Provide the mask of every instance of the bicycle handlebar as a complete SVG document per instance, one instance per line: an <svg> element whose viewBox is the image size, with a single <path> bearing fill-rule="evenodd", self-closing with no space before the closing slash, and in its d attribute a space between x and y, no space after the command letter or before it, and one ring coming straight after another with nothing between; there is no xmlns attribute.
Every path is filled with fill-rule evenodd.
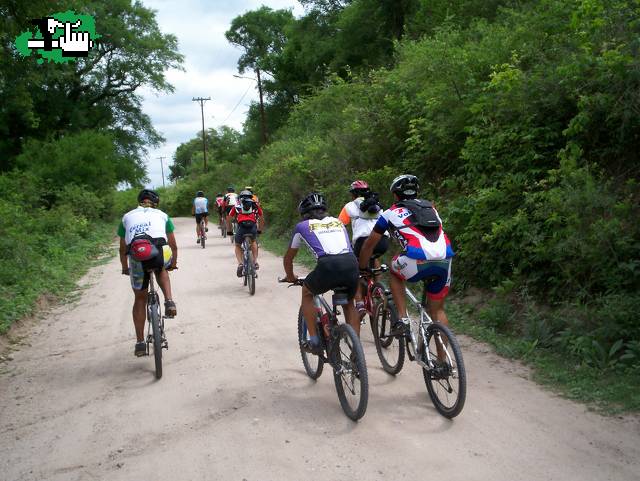
<svg viewBox="0 0 640 481"><path fill-rule="evenodd" d="M303 286L305 278L297 278L295 281L291 282L290 282L283 278L278 278L278 282L281 283L287 283L291 285L289 287L296 285L294 286Z"/></svg>

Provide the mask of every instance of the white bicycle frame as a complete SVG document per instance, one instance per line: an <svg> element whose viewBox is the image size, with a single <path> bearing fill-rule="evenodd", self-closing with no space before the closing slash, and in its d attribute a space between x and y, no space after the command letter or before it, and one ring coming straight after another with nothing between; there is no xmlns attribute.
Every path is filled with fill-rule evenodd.
<svg viewBox="0 0 640 481"><path fill-rule="evenodd" d="M409 332L410 340L413 350L412 354L416 362L422 367L428 369L434 369L433 359L428 347L425 349L426 359L426 363L415 353L422 347L427 346L427 330L429 325L433 324L433 321L422 304L406 286L405 288L406 295L419 314L420 322L415 321L413 317L409 315ZM454 365L450 356L448 349L444 349L450 366Z"/></svg>

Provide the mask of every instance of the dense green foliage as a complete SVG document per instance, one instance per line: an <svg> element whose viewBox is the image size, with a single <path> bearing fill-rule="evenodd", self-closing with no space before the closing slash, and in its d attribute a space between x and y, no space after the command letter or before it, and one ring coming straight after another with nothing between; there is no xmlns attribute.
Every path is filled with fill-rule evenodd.
<svg viewBox="0 0 640 481"><path fill-rule="evenodd" d="M59 294L71 287L99 250L99 246L111 241L114 230L114 217L135 204L135 194L115 192L118 185L139 185L145 178L143 155L148 146L157 144L161 139L142 110L138 89L143 86L160 93L173 90L163 74L167 68L178 67L181 61L175 37L160 32L152 11L131 0L101 1L35 0L27 2L10 1L0 4L0 262L0 333L5 332L13 321L32 312L37 299L44 294ZM14 46L14 38L24 31L34 29L29 20L71 9L95 17L99 37L88 57L64 64L38 63L35 56L21 57Z"/></svg>
<svg viewBox="0 0 640 481"><path fill-rule="evenodd" d="M307 14L279 28L279 48L254 56L270 68L272 79L265 83L269 101L267 110L286 108L289 114L271 127L270 145L256 153L247 149L244 159L254 154L255 166L250 172L235 171L257 187L273 235L284 235L296 220L296 204L302 195L312 189L324 191L335 215L348 199L347 186L355 178L364 178L390 202L387 187L391 178L404 171L419 175L424 196L436 201L457 254L454 266L457 289L482 288L492 301L479 304L474 312L478 325L502 335L515 336L536 350L550 351L596 370L640 370L640 223L640 115L640 5L632 0L455 1L421 0L397 2L306 0ZM245 142L260 128L253 111L237 144ZM236 18L235 29L250 16Z"/></svg>

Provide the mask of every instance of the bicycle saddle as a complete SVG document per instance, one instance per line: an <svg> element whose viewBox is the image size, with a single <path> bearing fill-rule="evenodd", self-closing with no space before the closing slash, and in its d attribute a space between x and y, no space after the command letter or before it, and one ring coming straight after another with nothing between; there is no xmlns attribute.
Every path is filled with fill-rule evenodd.
<svg viewBox="0 0 640 481"><path fill-rule="evenodd" d="M332 301L334 305L346 305L349 303L348 294L348 287L341 286L333 289L334 293L332 297Z"/></svg>

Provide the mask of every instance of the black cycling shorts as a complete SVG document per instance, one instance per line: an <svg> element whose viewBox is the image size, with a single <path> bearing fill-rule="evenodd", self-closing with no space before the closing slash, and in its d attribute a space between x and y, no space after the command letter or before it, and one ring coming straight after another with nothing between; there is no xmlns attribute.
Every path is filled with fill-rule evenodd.
<svg viewBox="0 0 640 481"><path fill-rule="evenodd" d="M349 300L353 299L357 289L359 277L359 271L357 258L351 253L337 255L327 255L319 258L315 269L307 275L304 282L306 287L315 295L322 294L338 287L346 287Z"/></svg>
<svg viewBox="0 0 640 481"><path fill-rule="evenodd" d="M255 240L257 233L257 226L255 222L249 221L243 221L238 224L234 240L236 244L241 245L243 241L243 239L246 234L251 234Z"/></svg>
<svg viewBox="0 0 640 481"><path fill-rule="evenodd" d="M195 217L195 219L197 224L199 224L202 219L206 217L208 217L208 212L204 212L204 213L197 214L196 212Z"/></svg>
<svg viewBox="0 0 640 481"><path fill-rule="evenodd" d="M386 253L389 247L389 236L384 235L376 245L372 254L372 258L377 258L381 256ZM367 237L361 237L356 240L353 249L355 254L359 259L361 249Z"/></svg>

